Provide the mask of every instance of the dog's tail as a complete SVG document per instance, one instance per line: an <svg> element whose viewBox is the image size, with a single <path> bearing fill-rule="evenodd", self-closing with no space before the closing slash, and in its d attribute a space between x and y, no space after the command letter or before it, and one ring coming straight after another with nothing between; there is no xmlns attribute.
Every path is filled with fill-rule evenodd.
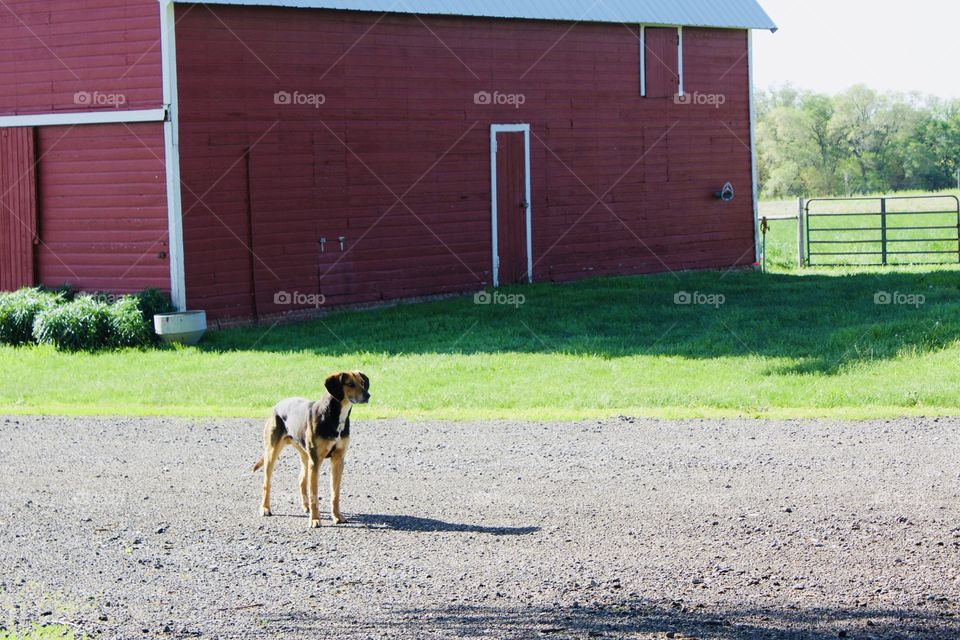
<svg viewBox="0 0 960 640"><path fill-rule="evenodd" d="M264 463L264 459L262 456L255 464L253 467L252 472L254 473L258 471L263 467Z"/></svg>

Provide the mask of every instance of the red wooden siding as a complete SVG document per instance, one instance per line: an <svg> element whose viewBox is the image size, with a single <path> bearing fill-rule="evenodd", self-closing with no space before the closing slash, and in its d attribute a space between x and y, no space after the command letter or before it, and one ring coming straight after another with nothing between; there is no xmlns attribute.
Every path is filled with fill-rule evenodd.
<svg viewBox="0 0 960 640"><path fill-rule="evenodd" d="M565 280L583 276L731 266L753 262L753 241L746 31L692 30L684 51L689 90L727 95L720 109L639 97L639 29L614 25L440 17L424 18L429 30L415 16L217 5L201 11L178 6L177 25L187 293L189 307L207 309L213 319L307 307L312 303L275 305L277 293L328 294L328 302L362 302L473 289L489 284L492 276L490 205L490 124L530 123L534 280ZM712 194L730 180L739 194L731 204L718 203ZM276 92L324 95L321 100L275 101Z"/></svg>
<svg viewBox="0 0 960 640"><path fill-rule="evenodd" d="M132 292L151 287L169 290L170 284L168 253L163 131L160 123L119 124L40 128L38 141L39 173L40 244L37 257L40 283L50 287L68 283L78 289L117 292Z"/></svg>
<svg viewBox="0 0 960 640"><path fill-rule="evenodd" d="M158 108L162 101L159 6L157 0L84 0L80 2L52 2L48 0L5 0L0 7L0 115L39 113L68 110L92 110L113 108L108 102L112 96L122 96L124 109ZM90 95L90 101L74 100L78 91Z"/></svg>
<svg viewBox="0 0 960 640"><path fill-rule="evenodd" d="M34 132L32 128L0 129L0 290L14 290L34 284L34 247L37 219L36 178L34 167L36 159Z"/></svg>
<svg viewBox="0 0 960 640"><path fill-rule="evenodd" d="M646 27L644 36L646 51L645 59L646 67L646 98L664 98L676 96L679 91L679 36L677 28Z"/></svg>

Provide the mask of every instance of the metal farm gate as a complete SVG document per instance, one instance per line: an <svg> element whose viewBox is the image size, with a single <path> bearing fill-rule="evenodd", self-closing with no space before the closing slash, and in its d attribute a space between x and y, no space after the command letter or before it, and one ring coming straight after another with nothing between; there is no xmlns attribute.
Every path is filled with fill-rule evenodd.
<svg viewBox="0 0 960 640"><path fill-rule="evenodd" d="M806 265L831 267L846 266L929 265L960 263L960 199L952 195L937 196L917 196L810 199L805 206Z"/></svg>

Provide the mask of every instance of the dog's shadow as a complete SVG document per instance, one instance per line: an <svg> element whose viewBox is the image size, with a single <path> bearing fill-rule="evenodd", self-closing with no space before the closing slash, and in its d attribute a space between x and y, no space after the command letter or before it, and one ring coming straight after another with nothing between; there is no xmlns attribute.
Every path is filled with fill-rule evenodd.
<svg viewBox="0 0 960 640"><path fill-rule="evenodd" d="M527 535L540 531L540 527L535 526L519 527L504 527L451 523L435 519L405 515L367 514L349 514L346 524L339 526L372 529L412 532L451 533L476 533L503 536Z"/></svg>

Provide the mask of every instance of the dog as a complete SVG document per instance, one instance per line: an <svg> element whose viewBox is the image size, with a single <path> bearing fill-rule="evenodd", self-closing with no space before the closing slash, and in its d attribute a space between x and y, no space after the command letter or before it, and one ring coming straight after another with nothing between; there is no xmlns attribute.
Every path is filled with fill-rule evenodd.
<svg viewBox="0 0 960 640"><path fill-rule="evenodd" d="M350 413L354 404L364 404L370 400L370 380L364 373L356 371L333 373L325 381L326 394L317 402L298 397L282 400L276 404L264 427L263 434L264 454L253 467L253 472L264 469L263 491L260 512L263 517L272 515L270 507L271 478L277 458L285 446L292 444L300 456L301 466L299 485L302 508L310 517L309 528L320 527L318 480L322 461L328 457L331 461L331 513L334 524L346 522L340 510L340 489L345 457L350 442Z"/></svg>

